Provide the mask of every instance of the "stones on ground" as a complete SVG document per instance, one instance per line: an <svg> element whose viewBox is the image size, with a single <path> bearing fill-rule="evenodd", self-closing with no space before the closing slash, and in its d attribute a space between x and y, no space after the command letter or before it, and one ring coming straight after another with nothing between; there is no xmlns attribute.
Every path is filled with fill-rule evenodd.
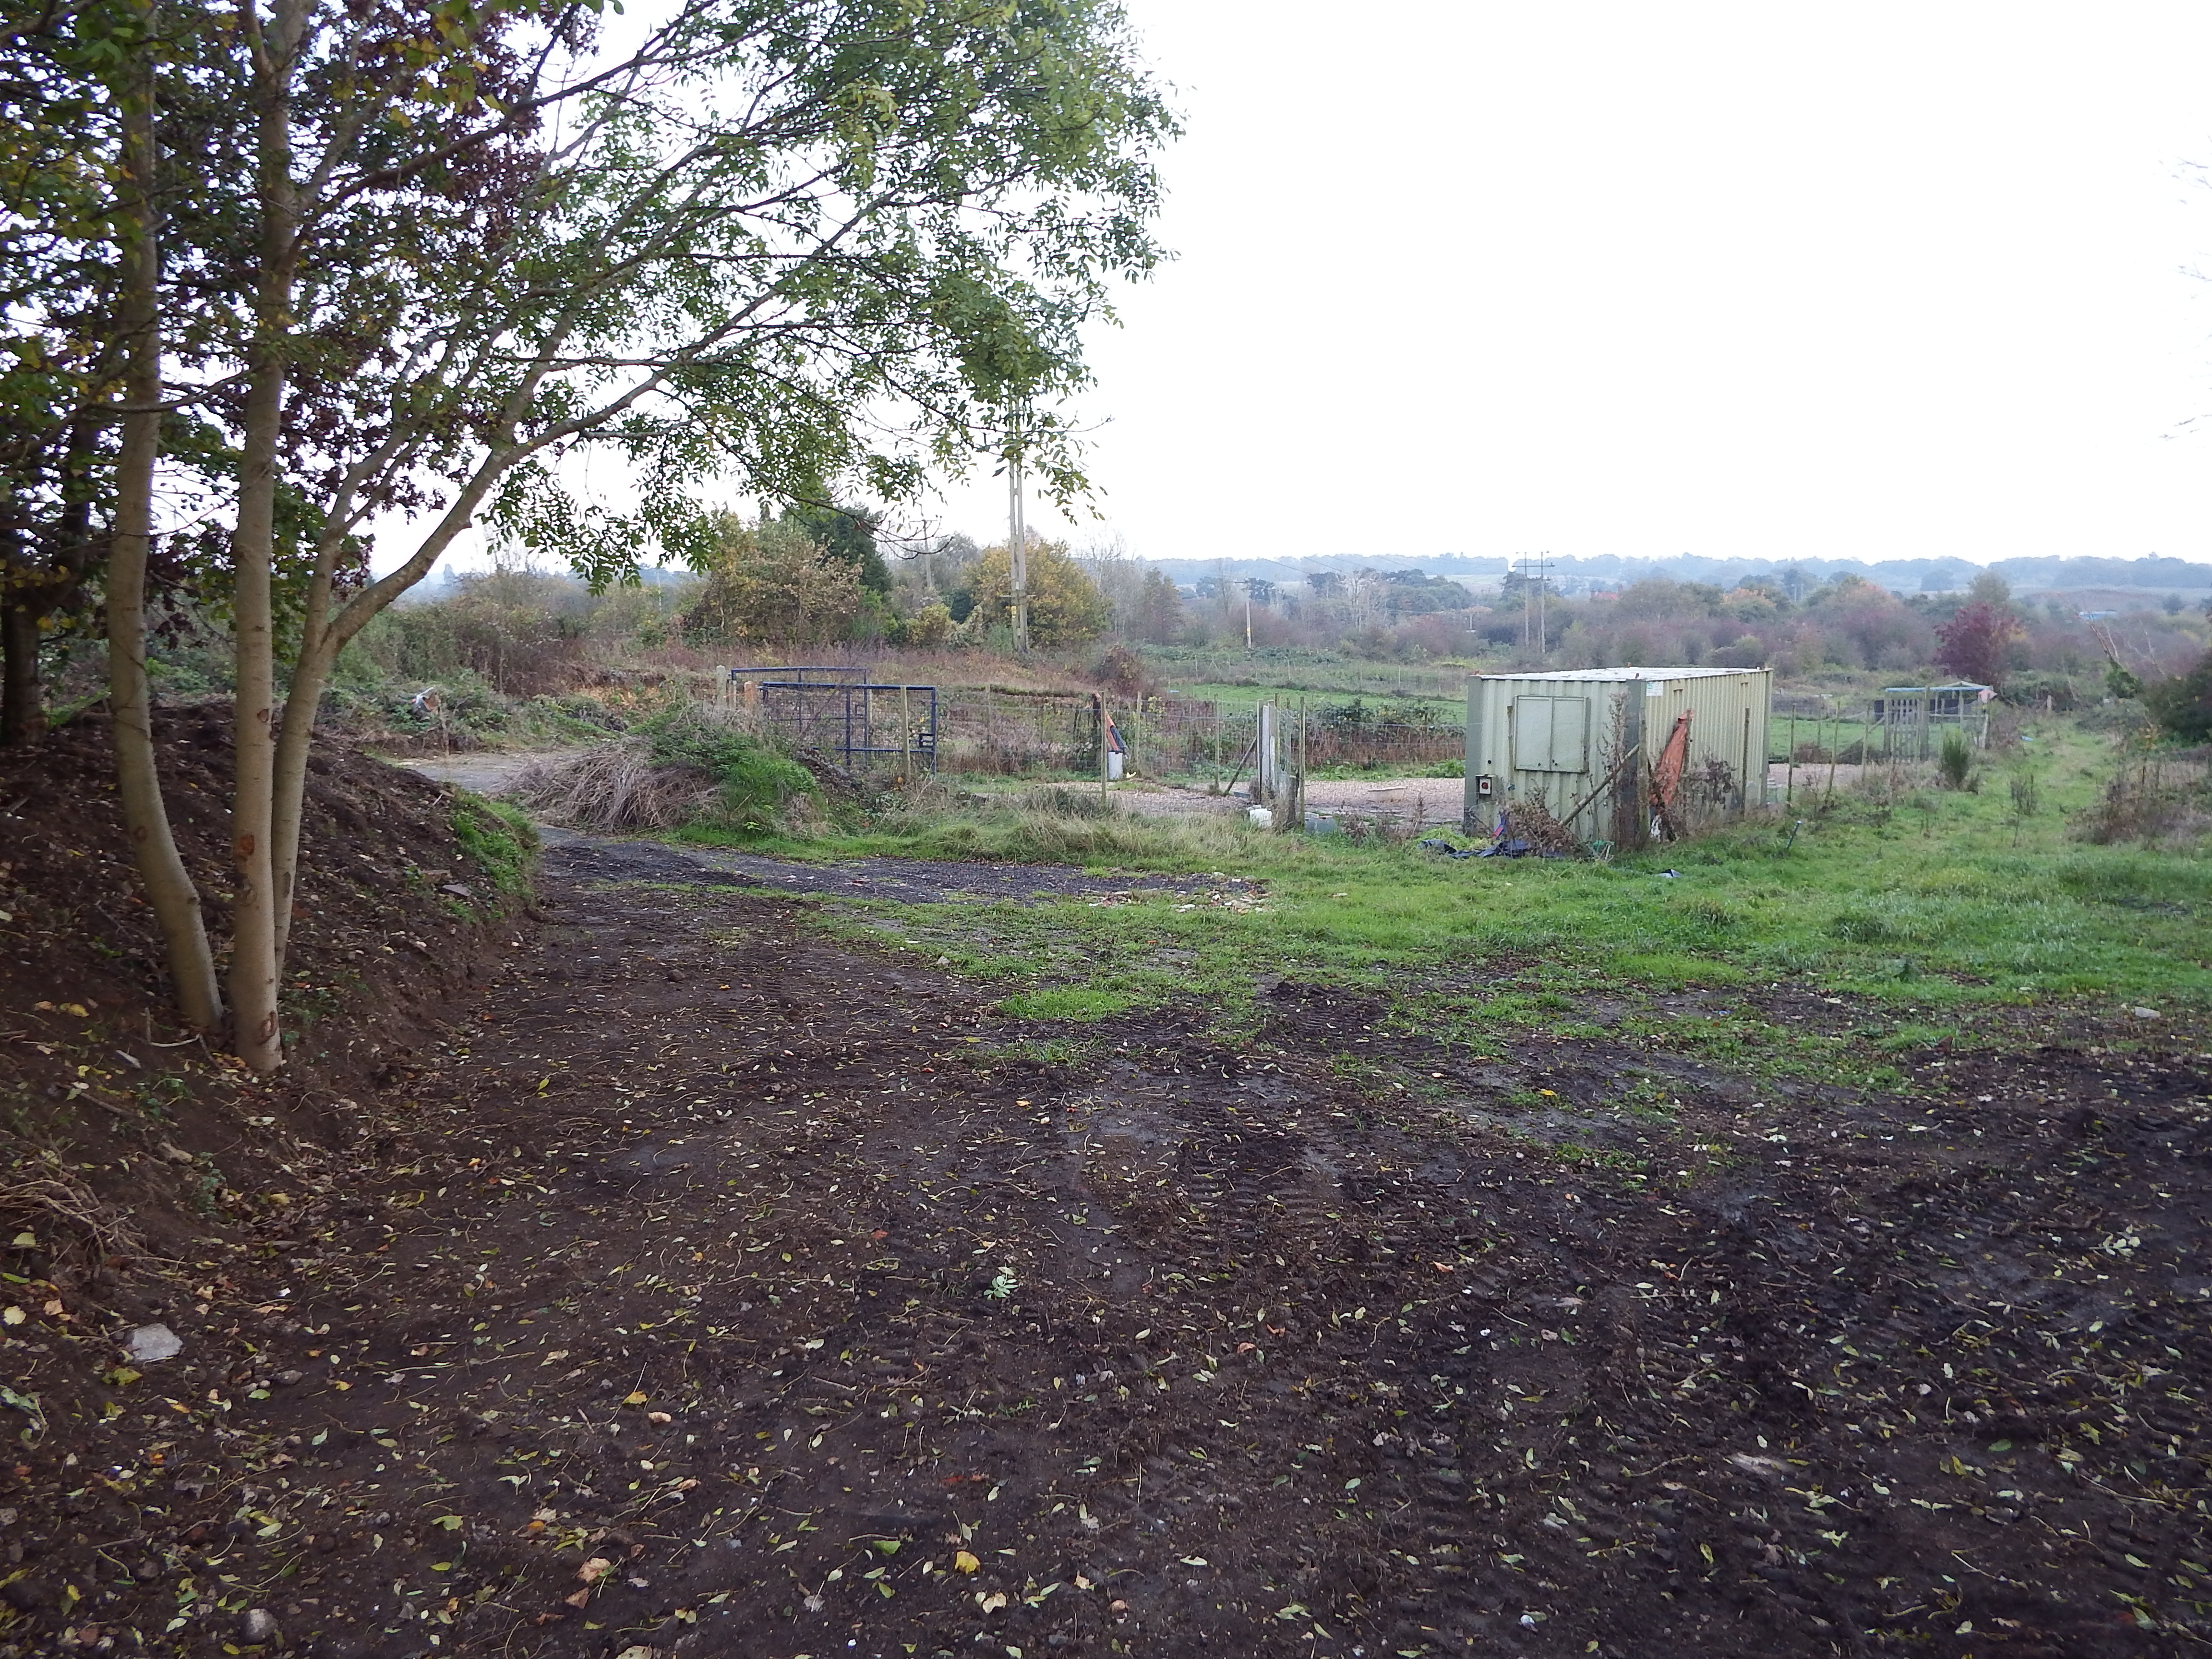
<svg viewBox="0 0 2212 1659"><path fill-rule="evenodd" d="M137 1327L128 1334L122 1346L124 1357L137 1364L157 1363L176 1358L183 1350L182 1340L164 1323L155 1322Z"/></svg>

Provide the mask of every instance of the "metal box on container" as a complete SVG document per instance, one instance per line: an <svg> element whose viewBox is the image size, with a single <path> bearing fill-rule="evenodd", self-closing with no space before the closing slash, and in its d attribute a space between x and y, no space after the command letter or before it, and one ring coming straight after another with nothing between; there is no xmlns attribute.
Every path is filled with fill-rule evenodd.
<svg viewBox="0 0 2212 1659"><path fill-rule="evenodd" d="M1464 828L1468 836L1489 836L1509 801L1538 801L1565 823L1577 841L1639 846L1648 838L1650 769L1681 715L1689 714L1686 775L1701 780L1709 795L1720 778L1734 781L1722 810L1738 813L1764 801L1771 679L1770 669L1627 667L1476 676L1468 681Z"/></svg>

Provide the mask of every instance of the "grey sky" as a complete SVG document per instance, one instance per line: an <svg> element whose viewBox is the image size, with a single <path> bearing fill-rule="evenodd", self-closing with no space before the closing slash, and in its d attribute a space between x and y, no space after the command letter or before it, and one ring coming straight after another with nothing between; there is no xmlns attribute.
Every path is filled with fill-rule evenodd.
<svg viewBox="0 0 2212 1659"><path fill-rule="evenodd" d="M1404 4L1370 13L1316 4L1128 0L1156 64L1179 86L1189 136L1165 161L1176 264L1123 301L1124 329L1098 332L1094 467L1104 523L1079 522L1079 540L1117 533L1137 556L1470 551L1884 557L2071 553L2212 558L2212 440L2178 423L2212 405L2212 290L2182 272L2212 243L2212 201L2184 174L2212 150L2212 9L2198 5ZM947 496L948 520L981 537L1004 536L1003 492L982 479Z"/></svg>
<svg viewBox="0 0 2212 1659"><path fill-rule="evenodd" d="M2212 200L2191 170L2212 155L2212 9L2201 5L1629 3L1403 3L1370 13L1291 0L1127 0L1154 64L1176 87L1189 133L1164 159L1174 265L1121 298L1123 327L1094 333L1096 520L1032 509L1032 527L1152 556L1478 553L1878 558L2067 554L2212 559L2212 437L2184 422L2212 407L2212 288L2185 270L2212 257ZM981 471L925 511L937 526L1004 538L1004 487Z"/></svg>

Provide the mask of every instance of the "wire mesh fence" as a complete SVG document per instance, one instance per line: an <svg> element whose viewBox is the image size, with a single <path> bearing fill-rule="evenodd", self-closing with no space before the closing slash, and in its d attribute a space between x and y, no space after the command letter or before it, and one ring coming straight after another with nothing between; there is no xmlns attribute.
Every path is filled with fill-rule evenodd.
<svg viewBox="0 0 2212 1659"><path fill-rule="evenodd" d="M738 668L726 671L726 702L753 710L787 745L819 754L851 770L1096 776L1102 769L1101 732L1110 729L1132 775L1226 779L1250 770L1260 719L1257 707L1163 694L1118 698L1105 692L988 684L962 687L875 684L866 668L842 665ZM1459 759L1465 750L1462 729L1447 713L1425 706L1352 700L1276 704L1283 750L1311 769L1418 769Z"/></svg>

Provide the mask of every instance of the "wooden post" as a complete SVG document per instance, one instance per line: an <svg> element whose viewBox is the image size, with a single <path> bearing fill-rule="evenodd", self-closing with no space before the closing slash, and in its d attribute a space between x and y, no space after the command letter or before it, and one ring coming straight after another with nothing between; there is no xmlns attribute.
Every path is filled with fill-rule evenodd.
<svg viewBox="0 0 2212 1659"><path fill-rule="evenodd" d="M908 688L902 683L900 689L902 739L901 779L902 787L910 781L912 769L912 732Z"/></svg>
<svg viewBox="0 0 2212 1659"><path fill-rule="evenodd" d="M1785 760L1785 807L1794 804L1794 767L1796 745L1795 732L1795 716L1790 718L1788 728L1788 750Z"/></svg>
<svg viewBox="0 0 2212 1659"><path fill-rule="evenodd" d="M1650 807L1644 781L1649 768L1644 760L1645 684L1641 680L1626 682L1620 726L1620 757L1614 767L1611 832L1617 848L1638 851L1650 843Z"/></svg>
<svg viewBox="0 0 2212 1659"><path fill-rule="evenodd" d="M1747 815L1749 805L1748 778L1752 712L1747 708L1743 716L1743 733L1741 745L1743 775L1739 791L1739 818ZM1765 754L1761 752L1760 805L1763 810L1767 802Z"/></svg>

